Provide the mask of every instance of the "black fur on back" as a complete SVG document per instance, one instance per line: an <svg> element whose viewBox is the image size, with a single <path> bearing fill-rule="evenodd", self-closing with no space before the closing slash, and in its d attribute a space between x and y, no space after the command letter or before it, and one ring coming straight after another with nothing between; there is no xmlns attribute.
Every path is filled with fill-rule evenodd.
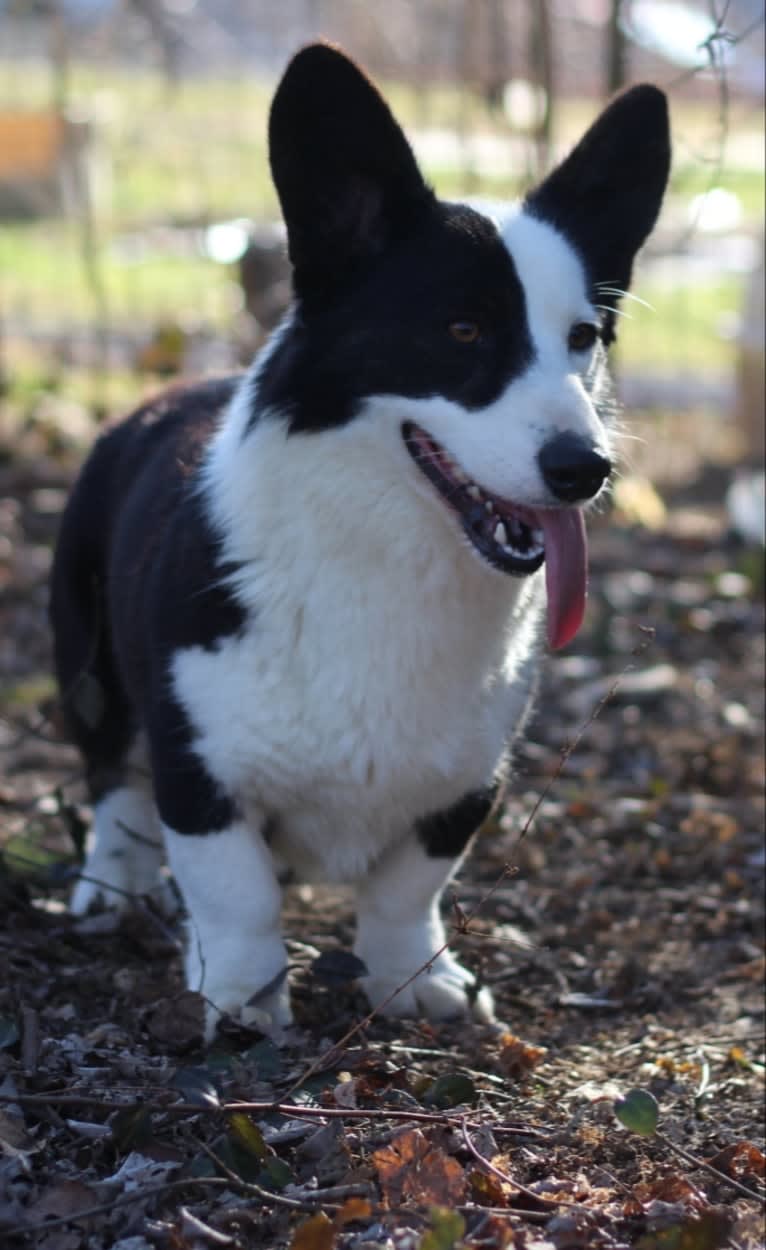
<svg viewBox="0 0 766 1250"><path fill-rule="evenodd" d="M87 760L91 793L95 799L118 783L125 755L140 725L150 730L151 740L164 743L163 767L154 771L168 783L156 794L161 815L178 829L222 827L231 818L228 803L220 800L191 748L193 730L168 689L167 666L171 651L184 646L214 647L220 638L240 632L245 622L244 613L222 582L233 569L220 560L219 541L203 511L195 475L203 453L239 380L229 377L171 389L145 405L99 439L85 465L64 513L53 567L51 609L55 640L55 661L65 721Z"/></svg>

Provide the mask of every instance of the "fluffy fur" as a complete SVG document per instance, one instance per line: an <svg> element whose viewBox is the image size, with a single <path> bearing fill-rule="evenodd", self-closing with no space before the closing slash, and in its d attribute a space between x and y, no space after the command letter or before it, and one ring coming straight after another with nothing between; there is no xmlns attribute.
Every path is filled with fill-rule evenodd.
<svg viewBox="0 0 766 1250"><path fill-rule="evenodd" d="M304 878L353 882L358 896L357 952L367 966L367 995L391 1012L492 1017L492 997L447 953L396 993L445 943L438 896L484 816L528 710L547 604L549 638L558 646L580 623L585 573L581 509L609 476L609 436L604 424L605 346L613 336L618 295L659 209L670 157L664 98L652 87L635 88L609 106L567 160L524 203L497 214L438 201L423 181L402 132L373 86L341 52L318 44L296 55L277 90L270 121L271 165L286 219L296 298L289 315L249 374L168 393L102 437L86 463L63 519L53 574L52 614L63 706L85 759L94 805L94 836L72 904L76 912L152 889L159 862L158 826L189 913L187 982L208 998L208 1036L224 1011L277 1030L290 1019L285 950L279 930L280 872L285 866Z"/></svg>

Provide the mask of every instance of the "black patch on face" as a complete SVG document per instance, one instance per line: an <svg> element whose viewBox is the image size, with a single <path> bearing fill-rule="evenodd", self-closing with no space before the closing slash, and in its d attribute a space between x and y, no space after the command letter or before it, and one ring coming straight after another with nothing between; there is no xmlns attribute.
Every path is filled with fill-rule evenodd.
<svg viewBox="0 0 766 1250"><path fill-rule="evenodd" d="M470 792L450 808L420 819L416 824L416 834L428 857L455 859L463 853L470 839L487 817L492 807L498 787L494 786Z"/></svg>
<svg viewBox="0 0 766 1250"><path fill-rule="evenodd" d="M258 376L258 408L272 407L288 415L290 433L316 432L345 424L353 418L365 397L382 394L419 398L442 396L472 411L492 403L532 362L534 351L527 323L524 291L511 258L493 222L466 206L435 203L410 236L399 241L354 274L354 281L337 287L332 301L321 307L298 302L295 318ZM449 328L459 322L476 323L480 332L475 342L459 342Z"/></svg>
<svg viewBox="0 0 766 1250"><path fill-rule="evenodd" d="M206 516L198 489L197 469L225 405L232 397L239 379L229 378L168 391L101 438L91 453L65 511L54 565L52 607L58 674L73 733L84 755L95 798L121 783L125 754L139 726L147 731L161 819L179 831L201 833L228 825L235 814L231 801L221 793L193 748L194 730L172 693L169 671L174 651L195 645L212 650L245 627L246 615L225 581L237 569L221 560L219 540Z"/></svg>

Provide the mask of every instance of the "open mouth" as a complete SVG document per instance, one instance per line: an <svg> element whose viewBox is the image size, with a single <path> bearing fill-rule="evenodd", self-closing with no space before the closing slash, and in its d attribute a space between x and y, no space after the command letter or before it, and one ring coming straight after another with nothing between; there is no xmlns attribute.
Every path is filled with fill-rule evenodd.
<svg viewBox="0 0 766 1250"><path fill-rule="evenodd" d="M460 520L465 534L482 557L495 568L515 576L529 575L541 567L545 557L544 533L533 510L513 505L490 493L471 480L441 445L414 423L406 423L403 428L405 445L418 466Z"/></svg>
<svg viewBox="0 0 766 1250"><path fill-rule="evenodd" d="M530 576L545 563L548 600L548 640L553 648L563 647L577 633L584 615L587 586L587 551L583 515L579 508L534 509L518 505L493 494L472 480L448 452L429 434L412 421L402 426L404 442L415 463L459 521L468 540L485 561L499 571L515 576Z"/></svg>

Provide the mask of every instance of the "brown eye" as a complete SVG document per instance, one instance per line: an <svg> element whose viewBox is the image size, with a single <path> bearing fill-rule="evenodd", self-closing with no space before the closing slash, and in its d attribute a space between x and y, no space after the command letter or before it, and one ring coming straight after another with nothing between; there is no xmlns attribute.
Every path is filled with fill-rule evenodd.
<svg viewBox="0 0 766 1250"><path fill-rule="evenodd" d="M590 323L581 322L572 326L568 336L568 347L571 352L583 352L591 350L595 344L598 337L598 327Z"/></svg>
<svg viewBox="0 0 766 1250"><path fill-rule="evenodd" d="M449 331L454 340L462 344L470 344L476 342L480 336L479 326L475 323L470 321L455 321L449 325Z"/></svg>

